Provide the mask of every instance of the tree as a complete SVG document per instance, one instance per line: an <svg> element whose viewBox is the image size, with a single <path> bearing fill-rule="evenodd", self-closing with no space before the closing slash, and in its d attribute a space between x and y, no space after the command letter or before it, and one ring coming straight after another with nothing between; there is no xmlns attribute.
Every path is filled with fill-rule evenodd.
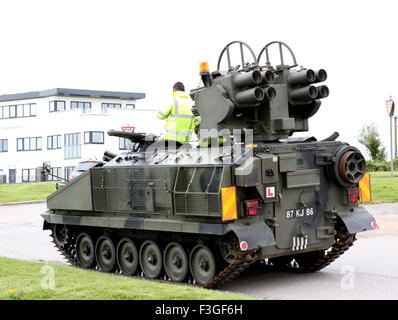
<svg viewBox="0 0 398 320"><path fill-rule="evenodd" d="M386 157L386 151L380 139L380 136L377 128L375 124L371 123L370 125L364 125L360 131L359 138L358 136L358 141L366 147L369 154L372 160L385 161Z"/></svg>

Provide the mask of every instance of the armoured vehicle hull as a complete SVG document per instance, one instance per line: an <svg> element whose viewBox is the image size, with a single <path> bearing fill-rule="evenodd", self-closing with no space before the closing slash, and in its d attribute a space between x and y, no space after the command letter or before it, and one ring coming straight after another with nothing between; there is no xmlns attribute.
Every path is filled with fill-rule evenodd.
<svg viewBox="0 0 398 320"><path fill-rule="evenodd" d="M144 163L144 153L131 153L120 154L103 167L91 169L49 196L47 200L48 210L43 215L45 229L52 229L55 243L71 263L90 268L97 267L106 271L121 271L129 275L129 269L119 265L121 245L129 238L134 243L137 256L128 258L137 261L136 270L131 269L133 274L139 273L140 267L146 277L155 278L163 276L163 271L144 271L152 266L172 265L172 261L165 261L165 251L168 246L178 244L186 254L186 273L181 281L189 279L206 286L243 252L245 267L255 260L268 259L276 264L283 260L286 267L293 260L306 259L298 269L312 268L329 253L325 252L333 247L341 237L348 237L350 246L356 233L374 228L374 219L364 208L352 203L346 189L334 182L332 156L338 149L350 147L340 142L333 142L277 143L241 150L242 157L236 162L224 165L222 157L215 157L206 149L193 149L172 153L167 150L158 154L148 163ZM189 260L198 249L198 245L203 245L202 255L211 252L215 265L204 275L194 269L189 272ZM153 241L160 251L157 258L161 262L145 265L139 252L148 240ZM108 248L111 262L95 259L104 235L112 242L113 248ZM79 250L82 234L90 238L93 252L85 255L83 245ZM178 268L174 267L170 274L181 272ZM251 169L245 175L245 169L250 165ZM254 203L253 208L247 208L248 203ZM344 241L343 249L349 249Z"/></svg>
<svg viewBox="0 0 398 320"><path fill-rule="evenodd" d="M217 130L205 135L200 135L201 140L220 138L220 130L243 129L245 134L227 135L223 147L194 148L189 145L176 149L155 144L156 137L131 133L110 131L110 135L129 139L135 143L133 150L117 155L105 151L105 166L92 168L57 190L47 198L48 209L43 215L45 229L51 229L54 243L71 264L81 267L157 279L167 279L174 282L188 282L211 288L235 277L254 262L260 260L281 267L307 272L320 270L349 249L355 240L356 233L377 228L376 220L359 204L360 192L358 185L366 170L366 163L359 150L335 139L337 134L320 142L313 138L288 138L294 131L306 131L309 119L320 107L320 100L328 95L327 86L315 87L308 83L326 81L326 72L309 70L291 71L291 66L280 65L275 70L268 65L265 69L257 62L240 70L230 67L228 72L202 73L204 87L191 91L195 102L194 112L198 112L202 118L201 128ZM252 140L244 136L249 129L253 131Z"/></svg>

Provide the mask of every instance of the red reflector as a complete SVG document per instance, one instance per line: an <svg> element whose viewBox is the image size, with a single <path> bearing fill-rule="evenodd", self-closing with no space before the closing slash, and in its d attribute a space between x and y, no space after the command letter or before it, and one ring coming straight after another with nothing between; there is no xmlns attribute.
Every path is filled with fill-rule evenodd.
<svg viewBox="0 0 398 320"><path fill-rule="evenodd" d="M371 224L371 225L373 229L377 229L378 227L378 226L376 222L377 221L373 221Z"/></svg>
<svg viewBox="0 0 398 320"><path fill-rule="evenodd" d="M252 208L248 210L248 215L251 216L257 215L257 209L253 208Z"/></svg>
<svg viewBox="0 0 398 320"><path fill-rule="evenodd" d="M240 246L241 250L243 251L247 250L248 246L247 242L245 241L241 241Z"/></svg>
<svg viewBox="0 0 398 320"><path fill-rule="evenodd" d="M355 203L359 201L359 197L356 195L354 196L350 196L350 203Z"/></svg>
<svg viewBox="0 0 398 320"><path fill-rule="evenodd" d="M357 195L361 194L360 193L359 189L349 189L348 192L350 196Z"/></svg>
<svg viewBox="0 0 398 320"><path fill-rule="evenodd" d="M246 207L249 208L256 208L260 207L260 201L258 200L248 200L250 201L246 201Z"/></svg>

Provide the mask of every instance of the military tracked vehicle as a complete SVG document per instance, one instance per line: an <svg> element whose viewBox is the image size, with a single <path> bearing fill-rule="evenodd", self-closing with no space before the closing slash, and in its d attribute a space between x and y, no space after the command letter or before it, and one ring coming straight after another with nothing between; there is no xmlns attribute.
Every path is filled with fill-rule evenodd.
<svg viewBox="0 0 398 320"><path fill-rule="evenodd" d="M42 214L45 230L50 229L54 244L71 264L84 268L174 282L186 282L209 288L213 288L235 277L256 261L264 261L279 268L290 268L303 272L312 272L322 269L351 247L354 241L356 233L377 228L376 220L360 205L360 190L358 185L366 170L365 159L357 148L336 140L338 133L319 141L314 137L291 137L293 133L308 131L308 119L320 109L321 101L329 95L329 88L322 84L328 76L324 69L315 70L298 67L293 51L283 42L272 42L266 45L257 56L245 42L235 41L225 46L220 55L217 70L210 72L204 63L200 74L203 85L190 92L194 101L193 114L201 117L199 137L202 143L199 148L188 143L179 148L161 145L162 140L153 135L110 130L108 135L127 139L132 142L131 150L118 154L104 152L104 166L90 169L57 190L47 198L47 211ZM279 49L279 65L271 65L270 52L271 45ZM230 53L232 46L240 50L240 65L233 65ZM221 63L227 60L227 70L221 70ZM290 55L291 64L285 62L285 53ZM244 52L249 53L250 62L245 60Z"/></svg>

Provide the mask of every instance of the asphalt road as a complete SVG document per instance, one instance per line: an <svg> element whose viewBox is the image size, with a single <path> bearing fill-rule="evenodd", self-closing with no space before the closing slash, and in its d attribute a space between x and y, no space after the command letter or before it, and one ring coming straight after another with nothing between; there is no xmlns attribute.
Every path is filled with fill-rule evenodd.
<svg viewBox="0 0 398 320"><path fill-rule="evenodd" d="M380 204L366 207L374 215L381 229L359 234L358 239L352 248L329 266L319 272L308 274L299 274L287 272L279 272L262 265L256 265L252 267L233 281L225 285L221 290L241 293L261 298L278 299L398 299L398 204ZM43 231L40 213L45 211L45 203L22 205L0 206L0 256L35 261L42 261L56 263L66 263L50 242L49 231Z"/></svg>

